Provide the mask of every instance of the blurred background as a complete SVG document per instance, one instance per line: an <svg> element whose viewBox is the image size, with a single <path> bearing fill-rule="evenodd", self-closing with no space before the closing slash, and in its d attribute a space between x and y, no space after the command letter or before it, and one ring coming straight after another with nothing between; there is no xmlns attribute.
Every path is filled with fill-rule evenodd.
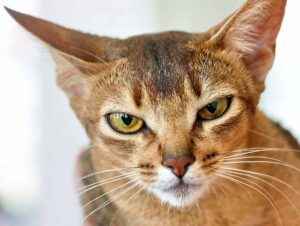
<svg viewBox="0 0 300 226"><path fill-rule="evenodd" d="M69 107L67 99L57 87L55 81L54 65L45 48L41 43L26 32L11 19L4 10L0 8L0 63L0 101L1 105L0 126L0 226L80 226L81 213L74 186L74 167L77 156L81 148L88 144L87 138L77 119ZM87 1L75 0L10 0L3 3L14 9L70 27L84 31L108 36L125 37L137 34L170 30L180 30L196 32L203 31L222 20L242 4L243 0L185 0L133 0L129 1L115 0L91 0ZM267 89L262 98L261 107L266 113L278 121L300 138L300 76L299 57L300 47L299 14L300 2L296 0L289 0L286 15L281 33L278 40L276 61L267 81Z"/></svg>

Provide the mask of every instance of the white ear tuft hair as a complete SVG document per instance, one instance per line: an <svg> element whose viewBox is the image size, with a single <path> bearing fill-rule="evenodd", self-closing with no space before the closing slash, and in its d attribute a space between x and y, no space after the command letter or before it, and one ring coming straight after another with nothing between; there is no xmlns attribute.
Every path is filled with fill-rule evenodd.
<svg viewBox="0 0 300 226"><path fill-rule="evenodd" d="M214 42L222 41L226 49L237 53L244 62L246 66L256 79L263 81L267 73L270 69L274 60L276 39L279 32L284 15L286 0L248 0L245 4L223 23L214 33L209 41Z"/></svg>

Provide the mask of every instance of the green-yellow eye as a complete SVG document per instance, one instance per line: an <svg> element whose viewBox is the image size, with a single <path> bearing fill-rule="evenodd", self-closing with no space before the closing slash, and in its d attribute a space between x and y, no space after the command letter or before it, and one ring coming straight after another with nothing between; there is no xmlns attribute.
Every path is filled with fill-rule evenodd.
<svg viewBox="0 0 300 226"><path fill-rule="evenodd" d="M135 133L136 132L142 128L144 124L144 122L143 120L133 116L123 113L112 113L108 115L108 119L109 123L113 129L119 132L127 134Z"/></svg>
<svg viewBox="0 0 300 226"><path fill-rule="evenodd" d="M207 105L198 112L198 116L203 120L208 120L217 118L224 114L225 112L228 108L230 104L230 98L223 98L218 100L217 100Z"/></svg>

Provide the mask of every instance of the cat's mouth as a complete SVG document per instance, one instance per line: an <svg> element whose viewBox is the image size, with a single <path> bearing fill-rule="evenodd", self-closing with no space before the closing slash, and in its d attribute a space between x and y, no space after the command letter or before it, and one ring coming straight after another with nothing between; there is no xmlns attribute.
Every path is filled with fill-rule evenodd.
<svg viewBox="0 0 300 226"><path fill-rule="evenodd" d="M177 193L182 195L182 194L193 191L193 190L197 190L201 186L200 184L196 184L186 183L182 181L179 182L179 183L168 188L163 188L162 191L166 192Z"/></svg>
<svg viewBox="0 0 300 226"><path fill-rule="evenodd" d="M197 184L189 183L183 181L179 181L179 182L170 186L157 188L152 190L153 193L165 203L167 203L174 207L181 207L188 206L196 202L200 196L202 192L201 191L203 186L201 184Z"/></svg>

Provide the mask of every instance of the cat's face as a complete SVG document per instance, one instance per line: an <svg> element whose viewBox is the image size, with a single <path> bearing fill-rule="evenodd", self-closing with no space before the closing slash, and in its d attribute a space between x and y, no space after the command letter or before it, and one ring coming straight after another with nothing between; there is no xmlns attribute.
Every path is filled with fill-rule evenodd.
<svg viewBox="0 0 300 226"><path fill-rule="evenodd" d="M102 154L106 168L134 168L138 172L132 177L148 192L152 193L162 201L178 207L192 204L202 196L217 178L214 168L222 155L247 146L247 132L253 118L260 94L263 89L264 79L274 60L275 42L280 27L284 12L285 1L261 1L249 0L240 10L227 20L206 33L194 34L175 32L138 36L123 40L98 37L63 28L45 21L9 10L10 14L26 28L50 45L50 49L57 64L58 84L65 90L78 117L81 121L97 151Z"/></svg>
<svg viewBox="0 0 300 226"><path fill-rule="evenodd" d="M115 63L92 87L93 93L87 101L87 117L93 121L89 128L89 132L94 144L109 158L115 168L120 167L137 167L138 174L131 179L137 179L150 192L154 194L163 201L175 206L184 206L192 203L207 190L211 182L216 179L214 172L214 167L219 155L244 147L247 141L246 135L249 122L257 101L254 87L248 74L243 68L228 52L199 48L187 40L188 34L176 33L176 39L169 34L157 35L153 38L145 36L135 37L141 47L138 53L132 52L127 58ZM110 77L109 82L103 80L103 77Z"/></svg>

